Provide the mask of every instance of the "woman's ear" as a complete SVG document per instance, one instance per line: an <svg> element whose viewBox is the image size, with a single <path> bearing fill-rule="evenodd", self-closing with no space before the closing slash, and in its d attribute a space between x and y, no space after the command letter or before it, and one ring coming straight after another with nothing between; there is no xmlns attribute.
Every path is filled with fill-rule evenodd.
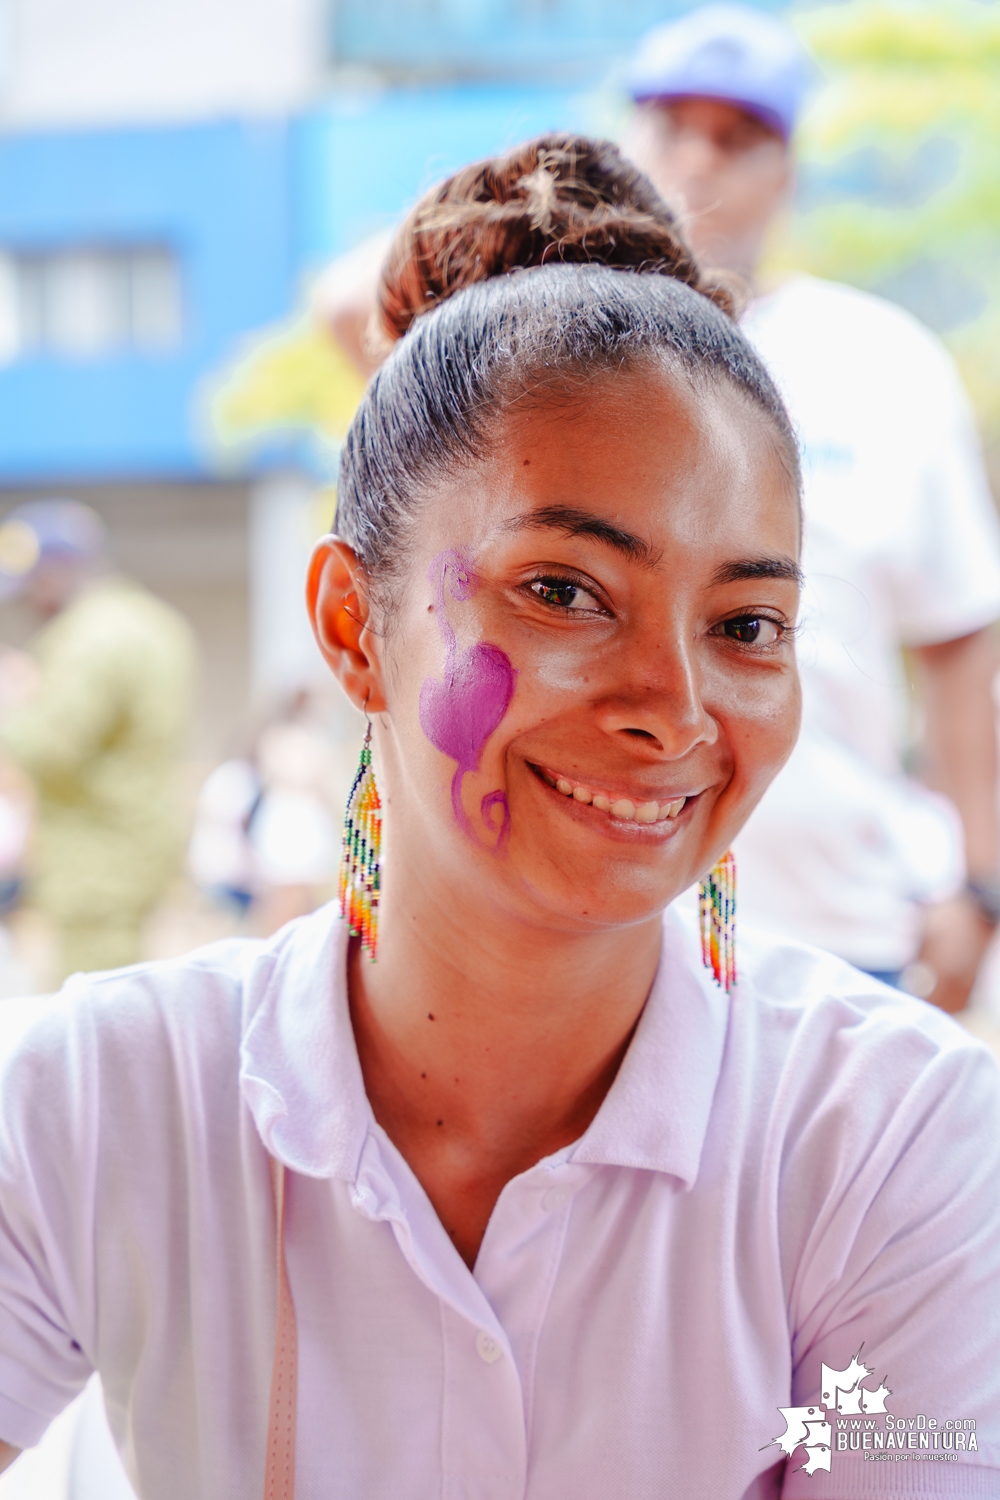
<svg viewBox="0 0 1000 1500"><path fill-rule="evenodd" d="M318 541L311 557L307 581L307 605L318 646L328 664L354 705L370 714L383 712L386 708L377 640L371 626L369 597L363 565L350 545L333 535L327 535Z"/></svg>

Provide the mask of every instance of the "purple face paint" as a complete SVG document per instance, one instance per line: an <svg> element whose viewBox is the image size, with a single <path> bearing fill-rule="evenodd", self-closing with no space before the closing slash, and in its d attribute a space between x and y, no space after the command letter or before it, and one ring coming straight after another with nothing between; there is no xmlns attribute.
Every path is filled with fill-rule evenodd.
<svg viewBox="0 0 1000 1500"><path fill-rule="evenodd" d="M496 828L496 823L492 816L493 809L498 808L501 813L501 819L496 847L496 852L502 852L505 848L509 837L511 822L508 803L505 793L499 789L485 795L482 800L480 809L483 822L488 828Z"/></svg>
<svg viewBox="0 0 1000 1500"><path fill-rule="evenodd" d="M444 681L426 678L419 695L419 717L422 730L432 745L457 763L451 786L453 809L460 826L471 836L475 835L460 799L464 774L477 770L486 741L502 721L513 695L515 672L506 654L496 646L483 643L460 649L445 610L445 592L461 602L470 598L475 590L475 579L467 560L455 552L445 552L434 561L428 575L435 590L439 626L446 646ZM480 812L486 828L496 831L493 809L500 806L503 816L499 833L498 850L506 842L510 820L505 794L500 790L484 796Z"/></svg>

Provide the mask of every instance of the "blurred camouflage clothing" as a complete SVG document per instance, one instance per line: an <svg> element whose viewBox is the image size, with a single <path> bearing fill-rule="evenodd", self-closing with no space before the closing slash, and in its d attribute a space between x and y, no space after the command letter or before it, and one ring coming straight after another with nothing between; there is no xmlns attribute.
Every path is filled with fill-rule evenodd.
<svg viewBox="0 0 1000 1500"><path fill-rule="evenodd" d="M39 693L0 728L0 745L34 781L38 799L38 825L31 874L32 899L60 931L62 972L117 966L137 959L141 924L177 871L182 842L175 784L177 759L189 721L196 662L194 636L180 614L141 588L115 577L91 585L40 631L31 645L42 673Z"/></svg>

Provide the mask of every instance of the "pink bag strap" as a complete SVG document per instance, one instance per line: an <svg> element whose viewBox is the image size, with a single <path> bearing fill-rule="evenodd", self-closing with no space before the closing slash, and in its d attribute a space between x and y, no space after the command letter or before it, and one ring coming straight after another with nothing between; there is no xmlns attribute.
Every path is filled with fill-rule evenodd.
<svg viewBox="0 0 1000 1500"><path fill-rule="evenodd" d="M272 1158L270 1162L275 1204L277 1280L277 1324L269 1406L264 1493L264 1500L294 1500L297 1397L297 1325L285 1258L284 1231L286 1172L283 1164Z"/></svg>

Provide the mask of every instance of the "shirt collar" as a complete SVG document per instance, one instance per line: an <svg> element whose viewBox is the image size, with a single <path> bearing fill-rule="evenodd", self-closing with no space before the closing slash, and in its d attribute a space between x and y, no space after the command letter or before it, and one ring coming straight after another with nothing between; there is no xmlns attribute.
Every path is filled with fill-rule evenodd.
<svg viewBox="0 0 1000 1500"><path fill-rule="evenodd" d="M252 967L245 986L240 1081L243 1094L267 1150L293 1170L308 1176L356 1180L363 1148L375 1121L366 1095L351 1024L346 989L347 928L331 905L285 928L261 953ZM689 1186L695 1181L722 1061L730 1002L701 968L692 925L671 910L665 915L663 952L656 977L627 1056L595 1119L568 1156L576 1163L640 1168L671 1174Z"/></svg>
<svg viewBox="0 0 1000 1500"><path fill-rule="evenodd" d="M592 1123L570 1155L574 1162L640 1168L673 1175L689 1186L695 1182L721 1067L730 1010L730 998L717 987L701 964L692 921L669 908L664 917L664 941L659 967L632 1042L612 1086Z"/></svg>
<svg viewBox="0 0 1000 1500"><path fill-rule="evenodd" d="M375 1120L365 1092L347 1001L346 973L348 930L332 903L284 928L264 950L245 985L240 1088L267 1150L291 1169L308 1176L356 1180L361 1153Z"/></svg>

